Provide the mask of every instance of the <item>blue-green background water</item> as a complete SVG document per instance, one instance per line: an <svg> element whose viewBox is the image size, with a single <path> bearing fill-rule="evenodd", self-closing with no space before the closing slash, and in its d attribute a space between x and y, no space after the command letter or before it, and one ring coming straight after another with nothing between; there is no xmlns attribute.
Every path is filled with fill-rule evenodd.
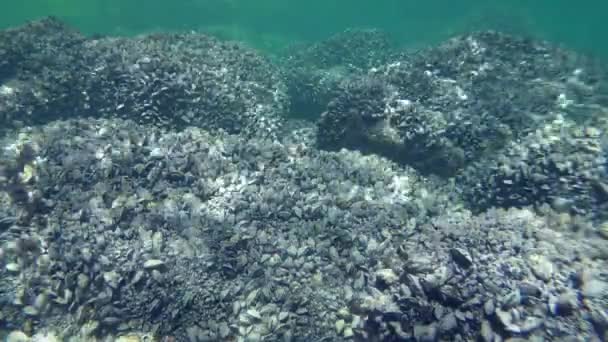
<svg viewBox="0 0 608 342"><path fill-rule="evenodd" d="M274 51L293 41L309 41L323 38L347 28L379 28L388 31L399 41L410 46L416 46L434 43L449 36L474 29L492 29L530 35L562 44L570 48L589 53L608 59L608 26L605 19L608 12L608 1L592 0L581 2L566 0L462 0L457 1L435 0L378 0L374 1L350 0L314 0L302 1L280 0L55 0L22 0L18 1L5 1L0 12L0 27L14 26L28 20L50 15L60 17L88 34L95 33L129 35L151 31L198 30L207 31L226 38L240 40L261 49Z"/></svg>

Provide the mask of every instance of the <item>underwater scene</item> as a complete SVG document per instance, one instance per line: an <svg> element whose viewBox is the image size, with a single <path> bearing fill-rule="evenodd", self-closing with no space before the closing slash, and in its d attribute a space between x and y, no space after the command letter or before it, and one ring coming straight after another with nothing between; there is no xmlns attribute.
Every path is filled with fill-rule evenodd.
<svg viewBox="0 0 608 342"><path fill-rule="evenodd" d="M4 4L0 13L0 341L11 342L373 341L439 342L608 341L608 109L608 2L536 1L293 1L185 0L181 1L33 0Z"/></svg>

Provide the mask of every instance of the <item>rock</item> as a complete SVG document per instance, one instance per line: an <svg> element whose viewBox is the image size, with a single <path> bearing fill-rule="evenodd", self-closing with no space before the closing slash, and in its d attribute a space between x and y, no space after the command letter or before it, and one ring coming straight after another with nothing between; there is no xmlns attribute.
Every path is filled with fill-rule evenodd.
<svg viewBox="0 0 608 342"><path fill-rule="evenodd" d="M47 332L49 333L37 333L31 338L32 342L60 342L62 341L56 334L52 332Z"/></svg>
<svg viewBox="0 0 608 342"><path fill-rule="evenodd" d="M89 277L86 275L82 273L79 273L77 277L77 284L78 288L83 289L87 288L89 284Z"/></svg>
<svg viewBox="0 0 608 342"><path fill-rule="evenodd" d="M432 342L436 341L438 331L435 324L424 325L420 324L416 324L413 329L414 337L416 341L423 342Z"/></svg>
<svg viewBox="0 0 608 342"><path fill-rule="evenodd" d="M135 334L126 334L128 335L123 335L118 337L115 341L116 342L143 342L139 335Z"/></svg>
<svg viewBox="0 0 608 342"><path fill-rule="evenodd" d="M162 260L156 259L150 259L145 262L143 266L145 270L155 270L163 268L165 265L165 264Z"/></svg>
<svg viewBox="0 0 608 342"><path fill-rule="evenodd" d="M494 340L494 333L491 326L490 322L486 320L483 320L480 333L482 338L484 342L493 342Z"/></svg>
<svg viewBox="0 0 608 342"><path fill-rule="evenodd" d="M542 255L534 254L529 257L528 261L532 271L536 277L546 282L552 278L554 271L554 267L548 258Z"/></svg>
<svg viewBox="0 0 608 342"><path fill-rule="evenodd" d="M608 170L602 166L606 151L596 146L605 146L602 142L604 138L588 136L581 136L582 125L577 124L575 118L566 118L560 115L552 120L528 132L517 141L511 141L496 156L475 162L460 175L458 182L461 186L465 200L474 210L484 210L494 207L506 208L544 205L548 208L553 205L553 210L569 216L573 213L586 216L591 215L599 221L604 221L606 217L602 208L606 197L602 183L597 181L608 177ZM576 184L577 191L572 191L572 187L566 184ZM517 135L522 133L512 132Z"/></svg>
<svg viewBox="0 0 608 342"><path fill-rule="evenodd" d="M377 279L385 285L390 286L396 283L399 279L398 275L391 269L381 269L375 272L375 274Z"/></svg>
<svg viewBox="0 0 608 342"><path fill-rule="evenodd" d="M33 303L33 308L34 306L37 310L42 311L47 307L48 301L48 294L45 292L44 292L37 295Z"/></svg>
<svg viewBox="0 0 608 342"><path fill-rule="evenodd" d="M513 290L515 291L512 291L501 299L501 308L504 310L514 308L518 306L522 303L522 297L520 291Z"/></svg>
<svg viewBox="0 0 608 342"><path fill-rule="evenodd" d="M578 300L575 293L562 293L556 298L552 298L549 302L549 307L552 314L556 315L565 316L572 315L578 306Z"/></svg>
<svg viewBox="0 0 608 342"><path fill-rule="evenodd" d="M20 331L13 331L6 337L5 341L8 342L30 342L31 340L24 332Z"/></svg>
<svg viewBox="0 0 608 342"><path fill-rule="evenodd" d="M335 325L336 333L339 335L341 335L345 328L346 324L344 320L342 319L335 321Z"/></svg>
<svg viewBox="0 0 608 342"><path fill-rule="evenodd" d="M157 231L152 234L152 245L153 253L156 255L160 255L164 245L163 234L159 231Z"/></svg>
<svg viewBox="0 0 608 342"><path fill-rule="evenodd" d="M386 33L376 30L350 29L334 35L325 40L301 47L290 49L286 52L280 63L290 96L290 115L297 117L305 116L308 120L317 118L325 109L335 92L339 91L342 81L354 75L362 73L374 66L387 61L394 49Z"/></svg>
<svg viewBox="0 0 608 342"><path fill-rule="evenodd" d="M354 336L354 332L352 327L349 326L345 327L345 328L343 332L343 336L348 339L353 337Z"/></svg>
<svg viewBox="0 0 608 342"><path fill-rule="evenodd" d="M292 257L297 257L298 251L297 247L293 245L289 247L288 246L287 253Z"/></svg>
<svg viewBox="0 0 608 342"><path fill-rule="evenodd" d="M186 127L176 129L113 118L76 118L29 126L0 136L0 185L20 178L10 170L18 155L10 149L24 138L37 144L35 189L54 204L27 216L28 202L13 201L0 191L0 241L5 241L3 262L19 262L21 276L6 273L0 284L0 299L5 301L0 320L11 323L23 315L30 326L25 333L52 325L76 332L70 324L91 325L92 332L81 339L113 339L138 327L176 341L293 340L353 339L371 341L422 340L494 340L534 337L550 340L556 336L578 336L583 340L602 340L603 288L591 280L604 281L603 241L592 233L589 223L595 216L577 215L578 210L593 210L591 194L569 169L583 165L591 177L602 176L606 158L581 159L575 141L567 146L577 158L546 148L558 140L529 139L524 145L508 146L474 130L507 125L495 110L509 117L512 102L528 100L527 93L502 92L502 81L517 81L507 72L495 74L498 56L514 63L511 67L543 80L533 69L555 64L546 50L535 51L525 67L512 57L514 51L535 46L496 35L476 36L457 41L437 60L428 54L420 60L432 63L379 66L379 71L362 70L370 79L357 79L350 89L357 94L343 95L333 108L348 116L349 107L375 129L382 128L385 140L398 123L413 152L438 156L456 142L467 158L487 158L481 150L507 149L491 155L506 161L490 172L501 187L476 177L476 183L496 189L483 192L490 196L524 196L541 202L540 207L510 208L526 201L488 199L501 207L479 211L459 199L459 183L426 175L365 150L319 150L315 144L315 126L295 124L278 140ZM168 80L178 89L193 76L176 67L171 74L161 74L167 65L191 60L181 49L156 55L158 45L173 41L163 35L136 45L140 59L125 59L132 69L114 75L148 82L135 88L140 96L129 107L144 102L159 120L183 111L192 104L156 115L169 103L164 90L152 97L144 97ZM572 204L567 214L569 229L555 229L555 212L541 201L562 196ZM114 46L106 36L100 43L106 55L125 56L120 50L133 48L129 39L116 39ZM211 74L225 67L227 75L199 75L203 77L233 77L239 58L225 65L199 66ZM11 248L10 240L19 236L36 236L38 249ZM262 97L267 87L256 88L253 76L244 88L221 90L218 95L257 89ZM527 116L515 116L512 128L529 125L537 127ZM0 32L0 56L8 40L20 37ZM129 95L121 78L117 79L118 100ZM197 47L204 56L218 46L213 43ZM25 317L28 304L41 311L36 317ZM36 304L40 293L48 293L48 305ZM108 61L91 59L91 72ZM19 53L35 59L37 48ZM557 296L572 292L580 302ZM512 142L517 145L527 139L514 134ZM0 93L0 117L7 99ZM400 95L387 103L383 96L392 96L396 90ZM36 267L46 254L48 267ZM545 312L547 299L556 310ZM8 72L8 87L17 81ZM564 188L577 189L574 199ZM474 45L493 49L475 52ZM539 117L551 120L553 111ZM589 276L572 275L583 269ZM229 107L240 115L243 107ZM550 186L539 194L538 185ZM217 106L233 101L222 98ZM66 89L84 90L75 84Z"/></svg>
<svg viewBox="0 0 608 342"><path fill-rule="evenodd" d="M348 308L342 308L337 312L337 316L343 319L347 319L351 317L352 315Z"/></svg>
<svg viewBox="0 0 608 342"><path fill-rule="evenodd" d="M608 220L607 222L603 222L598 228L598 230L597 230L600 236L606 239L608 239Z"/></svg>
<svg viewBox="0 0 608 342"><path fill-rule="evenodd" d="M599 297L604 296L608 293L608 283L597 279L591 278L592 279L587 279L583 282L581 291L584 297L595 298Z"/></svg>
<svg viewBox="0 0 608 342"><path fill-rule="evenodd" d="M104 272L103 277L107 285L114 289L117 289L121 280L120 276L117 272L113 271L109 271L111 272Z"/></svg>
<svg viewBox="0 0 608 342"><path fill-rule="evenodd" d="M488 299L484 304L484 312L486 316L489 316L494 314L495 308L494 302L492 299Z"/></svg>
<svg viewBox="0 0 608 342"><path fill-rule="evenodd" d="M20 268L19 264L15 263L9 263L5 265L5 269L9 272L15 274L20 272Z"/></svg>
<svg viewBox="0 0 608 342"><path fill-rule="evenodd" d="M246 313L252 322L258 322L262 320L262 317L259 311L255 309L248 309Z"/></svg>
<svg viewBox="0 0 608 342"><path fill-rule="evenodd" d="M97 331L100 325L98 321L91 320L89 321L88 321L83 324L82 325L80 329L80 335L86 338L91 338Z"/></svg>
<svg viewBox="0 0 608 342"><path fill-rule="evenodd" d="M83 259L86 263L90 263L92 261L93 255L90 249L91 248L85 247L81 250L81 254Z"/></svg>
<svg viewBox="0 0 608 342"><path fill-rule="evenodd" d="M180 127L193 125L211 130L218 129L250 135L276 135L282 120L281 115L288 105L286 87L277 69L266 59L253 50L239 44L223 41L200 33L178 34L160 33L127 38L109 37L86 38L55 19L45 19L24 25L9 32L3 31L0 37L6 67L14 71L6 81L16 79L14 95L3 98L3 111L7 119L2 126L16 119L38 122L64 117L109 115L116 118L128 117L141 123L152 123L163 126ZM21 55L22 51L33 44L39 47L35 54ZM65 86L70 85L81 90L77 93L70 93ZM152 86L146 81L153 78L157 81Z"/></svg>
<svg viewBox="0 0 608 342"><path fill-rule="evenodd" d="M30 305L23 307L23 313L27 316L34 317L39 315L39 310L35 307Z"/></svg>
<svg viewBox="0 0 608 342"><path fill-rule="evenodd" d="M228 325L225 323L221 323L219 329L219 336L224 339L228 337L230 333L230 329Z"/></svg>
<svg viewBox="0 0 608 342"><path fill-rule="evenodd" d="M450 253L454 261L461 267L466 269L472 266L473 262L469 254L465 251L461 249L457 248L452 248L451 250L450 248Z"/></svg>
<svg viewBox="0 0 608 342"><path fill-rule="evenodd" d="M522 297L533 297L540 298L542 291L539 287L532 283L528 282L523 282L519 284L519 292Z"/></svg>
<svg viewBox="0 0 608 342"><path fill-rule="evenodd" d="M450 313L441 318L441 319L439 323L439 330L441 334L447 334L454 330L458 327L458 322L455 315L452 313Z"/></svg>
<svg viewBox="0 0 608 342"><path fill-rule="evenodd" d="M595 309L597 310L592 310L590 320L599 332L600 336L608 334L608 314L605 310L601 309Z"/></svg>
<svg viewBox="0 0 608 342"><path fill-rule="evenodd" d="M510 312L497 309L495 312L496 316L498 319L507 330L512 331L518 328L513 324L513 318Z"/></svg>
<svg viewBox="0 0 608 342"><path fill-rule="evenodd" d="M500 322L506 330L512 333L521 334L526 334L532 331L538 329L542 325L543 321L541 318L532 316L527 318L522 322L517 322L512 312L498 309L496 311L496 315Z"/></svg>

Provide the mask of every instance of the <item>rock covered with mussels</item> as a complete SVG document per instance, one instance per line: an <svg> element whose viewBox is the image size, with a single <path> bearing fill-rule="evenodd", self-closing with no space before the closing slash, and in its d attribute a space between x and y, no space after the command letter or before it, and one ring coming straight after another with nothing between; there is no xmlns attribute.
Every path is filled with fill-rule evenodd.
<svg viewBox="0 0 608 342"><path fill-rule="evenodd" d="M293 146L293 150L259 141L243 146L237 136L215 137L196 129L166 134L157 129L124 122L82 120L65 123L57 122L21 134L29 137L27 144L40 147L34 167L36 188L41 190L50 210L50 215L12 224L4 237L7 265L19 264L20 268L8 267L18 281L3 283L3 298L15 298L10 304L13 310L5 317L10 323L33 317L49 324L67 309L80 324L96 327L95 333L126 329L132 323L152 331L167 332L180 325L193 326L194 334L210 334L217 336L280 334L307 334L293 327L300 314L300 324L311 319L306 316L329 304L312 297L313 285L307 282L314 276L321 277L315 247L317 240L308 238L324 232L329 240L348 242L349 234L345 231L331 232L334 225L348 226L365 217L370 205L377 211L424 212L404 202L417 176L399 181L398 171L388 172L380 160L368 165L352 156L346 161L331 155L321 156L305 146ZM352 163L359 163L361 176L388 185L387 189L366 183L350 194L344 190L358 184L348 181ZM41 250L23 260L15 236L32 236ZM204 317L221 325L197 328L194 324ZM351 209L357 216L340 223L341 213ZM27 292L16 295L22 280L28 285ZM46 304L39 307L33 304L40 294ZM292 226L301 226L302 232L292 231ZM5 208L19 207L20 203L15 202ZM374 201L362 201L371 194ZM338 196L338 204L334 204L333 196Z"/></svg>
<svg viewBox="0 0 608 342"><path fill-rule="evenodd" d="M604 271L608 252L608 233L606 218L586 214L602 212L606 163L602 122L583 126L585 112L606 105L599 79L574 56L538 43L493 33L481 33L454 39L437 48L403 56L376 67L373 56L355 55L341 59L329 47L382 44L382 39L366 42L345 36L306 52L324 68L361 63L354 73L336 77L337 93L316 128L319 145L354 149L318 150L312 142L314 129L302 122L289 122L290 135L271 141L250 132L275 132L273 117L286 106L281 83L273 83L275 74L259 57L238 46L197 35L156 35L130 39L85 38L51 19L0 33L0 72L3 120L40 124L4 133L0 138L0 335L9 328L8 341L36 339L143 341L492 341L527 339L597 340L608 339L608 279ZM457 183L423 175L414 168L356 150L379 153L428 171L439 165L464 168ZM112 117L56 121L50 119L80 115ZM490 207L519 207L550 202L554 207L495 209ZM237 135L209 131L219 127ZM190 110L199 114L189 126Z"/></svg>
<svg viewBox="0 0 608 342"><path fill-rule="evenodd" d="M280 127L282 114L288 105L285 88L277 70L264 58L253 51L235 43L224 42L202 34L153 34L132 38L95 37L86 38L55 19L50 18L0 32L0 119L3 125L9 125L16 121L28 124L47 122L52 119L85 116L127 117L139 121L174 127L197 126L212 130L221 129L235 133L273 135Z"/></svg>
<svg viewBox="0 0 608 342"><path fill-rule="evenodd" d="M608 154L606 142L606 125L579 125L562 117L557 118L540 127L518 141L512 141L493 158L488 158L475 163L461 173L458 179L463 194L470 207L476 210L485 210L491 207L517 207L550 205L556 210L589 217L599 221L608 219L606 212L608 208ZM606 116L599 113L598 118Z"/></svg>
<svg viewBox="0 0 608 342"><path fill-rule="evenodd" d="M355 75L366 73L369 68L380 66L388 62L396 53L396 48L390 37L384 31L376 30L348 29L317 43L296 45L288 47L281 55L279 66L287 87L290 100L290 115L310 119L316 119L325 110L328 103L339 93L342 86L342 82Z"/></svg>
<svg viewBox="0 0 608 342"><path fill-rule="evenodd" d="M254 138L244 145L238 136L209 134L195 127L174 133L128 121L82 119L50 124L22 131L19 139L7 136L2 145L14 148L14 159L24 144L34 146L33 178L29 184L40 192L47 213L3 224L1 298L5 301L2 321L12 329L19 329L18 322L29 322L33 330L65 325L65 333L88 338L127 331L143 331L187 341L241 339L252 340L451 340L459 341L527 336L581 336L588 338L606 333L606 279L600 271L606 254L605 240L583 238L572 241L569 231L556 232L546 219L528 210L491 210L476 216L454 205L445 185L434 183L409 168L404 168L382 158L349 151L325 152L300 143L284 144ZM2 217L17 216L24 204L3 198Z"/></svg>
<svg viewBox="0 0 608 342"><path fill-rule="evenodd" d="M330 102L318 123L318 140L321 147L331 149L345 147L370 151L410 164L426 172L449 171L449 176L472 161L494 153L508 141L519 138L536 129L540 122L561 114L578 119L608 104L605 94L605 71L589 60L546 44L493 32L482 32L452 39L436 47L405 55L385 65L368 69L367 74L357 76L350 80Z"/></svg>

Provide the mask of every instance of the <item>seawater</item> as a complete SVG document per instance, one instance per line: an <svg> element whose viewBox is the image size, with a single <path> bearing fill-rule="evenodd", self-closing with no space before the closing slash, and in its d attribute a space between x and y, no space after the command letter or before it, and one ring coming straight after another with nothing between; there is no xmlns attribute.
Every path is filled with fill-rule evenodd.
<svg viewBox="0 0 608 342"><path fill-rule="evenodd" d="M88 34L132 35L154 31L185 31L194 30L212 33L223 38L242 41L261 50L273 52L293 42L320 40L348 28L376 28L386 30L397 40L405 45L414 47L436 43L456 34L481 29L495 29L500 31L527 35L561 44L568 48L608 59L608 26L605 19L608 12L608 2L596 0L580 2L565 0L466 0L456 1L434 0L379 0L373 1L351 0L315 0L301 1L279 0L146 0L25 0L21 1L5 1L0 12L0 28L18 25L26 21L50 15L56 16Z"/></svg>

